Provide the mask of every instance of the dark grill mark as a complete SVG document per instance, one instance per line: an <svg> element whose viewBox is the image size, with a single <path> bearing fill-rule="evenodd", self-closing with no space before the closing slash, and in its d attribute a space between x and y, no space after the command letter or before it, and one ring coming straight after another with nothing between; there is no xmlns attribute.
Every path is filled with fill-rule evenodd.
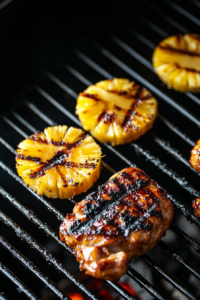
<svg viewBox="0 0 200 300"><path fill-rule="evenodd" d="M128 132L130 130L137 130L138 127L133 125L133 124L130 122L134 120L134 116L138 113L134 110L127 110L127 112L122 124L122 128L123 128Z"/></svg>
<svg viewBox="0 0 200 300"><path fill-rule="evenodd" d="M113 123L116 119L116 114L112 113L108 114L104 111L98 118L98 122L102 121L107 124L108 123Z"/></svg>
<svg viewBox="0 0 200 300"><path fill-rule="evenodd" d="M184 54L191 56L196 56L200 57L200 54L189 51L186 49L182 49L172 48L170 45L166 44L164 45L158 45L159 48L163 50L167 50L173 52Z"/></svg>
<svg viewBox="0 0 200 300"><path fill-rule="evenodd" d="M38 131L38 132L30 136L29 139L34 141L40 143L48 144L48 141L44 140L40 137L41 131Z"/></svg>
<svg viewBox="0 0 200 300"><path fill-rule="evenodd" d="M123 90L122 91L112 90L105 90L108 92L113 93L119 95L123 95L124 96L128 94L128 92Z"/></svg>
<svg viewBox="0 0 200 300"><path fill-rule="evenodd" d="M138 195L136 194L142 192L139 190L150 182L150 178L146 177L145 180L140 177L144 173L138 173L138 179L135 181L129 172L125 172L120 175L120 178L116 177L110 181L111 185L107 183L100 187L97 192L94 192L84 199L89 201L83 205L84 209L84 215L86 216L86 220L77 224L76 220L66 233L68 235L74 234L78 236L85 234L89 235L98 234L102 234L107 237L114 236L121 234L125 237L127 237L131 230L141 230L139 229L152 230L151 222L147 219L152 216L162 217L160 212L156 210L157 206L159 209L159 199L153 195L148 194L147 201L150 197L153 203L149 205L147 210L144 209L142 205L138 204L136 212L137 215L131 215L131 212L134 212L134 208L129 208L133 201L137 206ZM120 214L119 209L125 206L129 209L127 213L123 212ZM104 193L110 196L110 200L104 200L102 196ZM116 219L118 217L123 220L123 224L117 224ZM107 230L109 226L112 230ZM111 186L114 182L114 188ZM108 193L109 188L112 191ZM127 202L129 203L127 207ZM129 197L131 197L129 201Z"/></svg>
<svg viewBox="0 0 200 300"><path fill-rule="evenodd" d="M120 111L122 108L114 104L113 108L118 111Z"/></svg>
<svg viewBox="0 0 200 300"><path fill-rule="evenodd" d="M142 96L141 100L147 100L152 98L152 94L150 93L145 94L147 95Z"/></svg>
<svg viewBox="0 0 200 300"><path fill-rule="evenodd" d="M81 93L80 96L88 98L90 98L97 101L102 100L97 96L99 95L86 93Z"/></svg>
<svg viewBox="0 0 200 300"><path fill-rule="evenodd" d="M89 164L87 161L83 164L84 163L79 163L79 164L69 161L65 161L65 157L66 159L68 157L68 153L69 152L65 153L65 149L64 151L59 151L56 153L52 159L48 160L40 167L35 172L31 173L29 177L34 179L39 177L45 175L45 172L51 168L55 167L59 165L64 166L70 168L78 168L95 169L97 165L98 164L93 163ZM62 176L61 176L62 178L64 177Z"/></svg>
<svg viewBox="0 0 200 300"><path fill-rule="evenodd" d="M31 157L30 155L25 157L23 154L17 154L16 157L16 159L21 159L25 160L34 161L40 163L41 163L41 158L39 157Z"/></svg>

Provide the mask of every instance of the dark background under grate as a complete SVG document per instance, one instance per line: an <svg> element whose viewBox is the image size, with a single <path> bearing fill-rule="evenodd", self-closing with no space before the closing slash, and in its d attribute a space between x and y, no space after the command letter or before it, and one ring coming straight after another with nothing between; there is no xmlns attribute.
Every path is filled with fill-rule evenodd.
<svg viewBox="0 0 200 300"><path fill-rule="evenodd" d="M188 165L190 151L198 138L198 133L200 122L199 114L200 96L189 93L184 94L169 90L163 85L153 71L151 61L153 49L165 37L176 34L190 32L198 33L199 25L199 1L191 0L186 4L175 1L142 1L136 5L130 2L123 3L123 7L109 5L105 12L105 7L90 7L83 4L76 9L63 2L49 4L45 3L36 5L15 1L6 7L7 12L2 12L2 24L9 26L1 33L4 44L1 51L2 67L4 74L2 81L1 104L3 110L0 121L0 175L1 179L0 198L0 218L1 222L0 237L1 258L0 269L0 299L23 299L27 296L32 299L54 299L44 293L46 285L59 299L67 299L61 283L64 277L68 283L73 282L76 290L94 299L99 298L88 286L87 281L82 278L75 259L70 257L71 250L59 240L58 233L59 226L66 213L71 212L75 201L80 201L85 195L75 197L74 201L42 198L26 187L16 174L14 157L16 148L20 141L36 131L55 124L65 124L69 126L82 126L74 114L77 95L92 83L114 76L128 78L148 88L159 101L159 115L152 130L135 142L114 148L108 145L101 145L104 156L102 173L98 181L88 193L107 180L112 173L130 165L137 166L142 169L168 191L175 206L175 217L165 238L144 256L133 261L127 277L138 292L146 291L142 299L148 299L149 295L158 299L195 299L199 298L200 262L199 258L200 248L200 223L193 215L190 202L196 197L200 197L199 186L199 174ZM106 281L109 294L114 290L125 299L136 299L117 284ZM140 263L139 273L134 268ZM151 275L148 279L144 270ZM14 21L18 22L14 30Z"/></svg>

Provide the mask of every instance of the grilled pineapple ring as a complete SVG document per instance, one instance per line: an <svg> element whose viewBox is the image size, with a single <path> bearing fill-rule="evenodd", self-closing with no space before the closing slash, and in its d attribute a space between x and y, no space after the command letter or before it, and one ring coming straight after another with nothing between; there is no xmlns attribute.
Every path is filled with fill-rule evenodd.
<svg viewBox="0 0 200 300"><path fill-rule="evenodd" d="M172 88L178 91L184 92L188 91L193 92L200 92L200 35L190 34L183 35L178 35L169 37L164 40L155 48L152 59L153 64L155 71L161 80L166 84L167 84L168 88Z"/></svg>
<svg viewBox="0 0 200 300"><path fill-rule="evenodd" d="M120 144L124 144L132 141L138 138L151 128L154 121L157 115L157 102L150 92L127 79L123 79L113 78L115 79L102 81L90 86L82 93L80 93L77 100L76 113L79 117L84 129L88 131L97 139L103 143L110 143L114 146Z"/></svg>
<svg viewBox="0 0 200 300"><path fill-rule="evenodd" d="M32 135L28 138L20 143L17 150L16 163L17 172L27 185L41 196L44 195L50 198L71 198L75 195L85 192L91 187L98 178L100 174L101 164L101 149L99 145L95 143L94 139L90 136L85 134L83 130L71 127L69 128L65 126L59 126L49 127L44 130L44 133L40 132Z"/></svg>

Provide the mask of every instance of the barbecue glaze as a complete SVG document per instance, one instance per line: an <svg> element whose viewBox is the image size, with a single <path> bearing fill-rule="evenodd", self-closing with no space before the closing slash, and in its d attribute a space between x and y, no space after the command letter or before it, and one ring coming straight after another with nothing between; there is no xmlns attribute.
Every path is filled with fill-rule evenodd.
<svg viewBox="0 0 200 300"><path fill-rule="evenodd" d="M128 270L128 263L132 257L142 255L159 241L168 228L173 216L173 206L165 191L157 187L157 183L149 178L142 170L130 167L119 172L114 175L104 184L97 191L90 194L82 201L76 204L72 214L68 214L60 227L60 238L69 246L73 248L81 270L86 270L86 273L100 279L117 280Z"/></svg>

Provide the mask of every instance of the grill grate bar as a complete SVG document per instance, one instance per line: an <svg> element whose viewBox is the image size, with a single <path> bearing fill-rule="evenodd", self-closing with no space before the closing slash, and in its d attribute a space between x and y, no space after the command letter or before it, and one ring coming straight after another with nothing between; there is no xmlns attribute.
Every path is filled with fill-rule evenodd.
<svg viewBox="0 0 200 300"><path fill-rule="evenodd" d="M39 300L41 299L37 297L22 281L18 279L16 275L3 264L0 261L0 272L2 273L14 283L17 287L17 289L20 293L24 293L29 299L35 300Z"/></svg>
<svg viewBox="0 0 200 300"><path fill-rule="evenodd" d="M158 117L171 131L175 133L190 145L193 147L194 147L195 143L194 141L190 139L187 135L178 128L172 124L169 120L166 119L163 115L159 114Z"/></svg>
<svg viewBox="0 0 200 300"><path fill-rule="evenodd" d="M129 269L127 273L131 278L137 282L140 286L144 288L153 296L160 300L167 300L167 298L161 294L157 292L151 284L145 279L135 270L133 268L129 267ZM195 298L191 298L189 299L193 299Z"/></svg>
<svg viewBox="0 0 200 300"><path fill-rule="evenodd" d="M19 121L25 126L32 132L36 132L37 130L31 125L23 118L17 113L13 111L12 112L12 113L17 120Z"/></svg>
<svg viewBox="0 0 200 300"><path fill-rule="evenodd" d="M165 271L162 270L152 259L145 254L145 255L142 256L142 258L147 264L151 266L152 270L153 269L166 280L169 282L183 294L189 298L190 299L194 299L196 300L196 297L194 295L187 291L185 287L176 282L176 280L170 275Z"/></svg>
<svg viewBox="0 0 200 300"><path fill-rule="evenodd" d="M168 195L170 199L173 203L182 213L186 218L189 221L196 224L196 225L200 227L200 222L196 217L192 215L188 209L171 195L168 192ZM111 146L107 144L104 144L104 147L105 146L119 158L127 164L132 167L138 167L134 164L117 150L115 149ZM62 105L61 105L59 103L60 111L63 112L65 115L64 108ZM70 115L72 115L74 119L74 116L70 113L68 112L67 116ZM44 92L46 93L44 93L40 94L44 96L48 93ZM39 88L40 91L44 91L43 90ZM49 99L47 98L46 98L47 100ZM63 111L62 108L62 106L63 107ZM53 100L55 101L54 98ZM53 105L53 102L52 103ZM82 125L81 126L82 128Z"/></svg>
<svg viewBox="0 0 200 300"><path fill-rule="evenodd" d="M45 233L53 239L60 245L65 248L65 250L71 253L72 249L69 247L64 243L62 243L59 237L49 226L45 224L38 218L36 216L32 211L28 209L23 205L15 198L8 193L1 187L0 188L0 194L7 200L16 208L29 220L35 224L40 229L44 230Z"/></svg>
<svg viewBox="0 0 200 300"><path fill-rule="evenodd" d="M154 141L156 143L160 146L167 152L177 159L177 160L182 162L183 163L192 171L197 175L200 176L200 173L196 171L182 155L182 154L179 153L179 150L170 146L170 142L164 140L158 137L155 133L151 132L150 134Z"/></svg>
<svg viewBox="0 0 200 300"><path fill-rule="evenodd" d="M119 283L115 282L113 282L106 280L106 284L109 286L120 295L124 298L130 300L139 300L137 299L128 292L127 291L127 290L122 287Z"/></svg>
<svg viewBox="0 0 200 300"><path fill-rule="evenodd" d="M64 68L74 75L76 77L87 86L91 84L92 83L88 80L86 78L73 68L67 64L65 63L63 63Z"/></svg>
<svg viewBox="0 0 200 300"><path fill-rule="evenodd" d="M20 129L20 128L7 118L4 116L2 116L2 119L16 131L25 138L28 136Z"/></svg>
<svg viewBox="0 0 200 300"><path fill-rule="evenodd" d="M42 89L39 87L35 87L36 89L39 93L40 94L47 100L52 104L59 110L63 113L75 123L79 126L81 127L82 125L80 121L71 113L66 109L65 108L65 107L61 105L48 94Z"/></svg>
<svg viewBox="0 0 200 300"><path fill-rule="evenodd" d="M143 3L147 6L148 6L148 8L152 10L157 14L164 19L170 24L181 32L185 33L186 32L191 32L188 29L178 23L173 19L165 14L152 3L154 2L148 3L148 1L144 1L142 0Z"/></svg>
<svg viewBox="0 0 200 300"><path fill-rule="evenodd" d="M9 300L6 296L1 294L1 291L0 293L0 300Z"/></svg>
<svg viewBox="0 0 200 300"><path fill-rule="evenodd" d="M200 244L194 240L194 239L187 235L184 231L180 230L180 228L173 223L170 224L170 229L174 231L177 235L183 238L188 244L192 246L194 250L198 253L200 253Z"/></svg>
<svg viewBox="0 0 200 300"><path fill-rule="evenodd" d="M92 68L95 70L97 70L103 77L108 78L113 78L113 76L97 64L83 53L77 50L75 50L76 55L80 58Z"/></svg>
<svg viewBox="0 0 200 300"><path fill-rule="evenodd" d="M57 124L51 119L42 113L34 104L27 101L23 102L25 103L27 107L40 117L42 119L43 119L48 125L53 126Z"/></svg>
<svg viewBox="0 0 200 300"><path fill-rule="evenodd" d="M65 276L82 291L89 297L94 300L98 300L98 299L94 294L90 292L86 285L77 278L52 255L47 249L40 245L37 241L33 239L31 235L30 235L25 231L21 228L12 220L6 215L2 212L0 210L0 218L2 222L11 228L12 228L19 238L29 244L31 248L34 248L37 252L41 254L42 257L56 269Z"/></svg>
<svg viewBox="0 0 200 300"><path fill-rule="evenodd" d="M158 157L156 157L153 155L147 150L146 150L138 144L136 143L131 143L130 145L137 151L141 154L145 156L148 161L149 161L162 171L162 172L166 174L174 180L184 189L196 197L200 197L200 192L191 186L185 178L180 176L173 170L167 167L167 165L161 161Z"/></svg>
<svg viewBox="0 0 200 300"><path fill-rule="evenodd" d="M5 147L12 153L16 155L17 152L16 151L12 146L7 143L4 139L0 137L0 143Z"/></svg>
<svg viewBox="0 0 200 300"><path fill-rule="evenodd" d="M146 86L162 99L165 101L195 124L199 127L200 127L200 120L198 119L190 112L184 107L176 101L171 98L165 94L136 72L129 67L110 52L103 47L99 45L95 44L96 49L98 49L103 55L109 59L126 72L144 85Z"/></svg>
<svg viewBox="0 0 200 300"><path fill-rule="evenodd" d="M198 0L190 0L193 4L200 8L200 4Z"/></svg>
<svg viewBox="0 0 200 300"><path fill-rule="evenodd" d="M144 65L149 69L152 71L153 71L153 68L152 63L145 58L132 48L122 41L122 40L115 36L111 35L110 38L118 45L128 53Z"/></svg>
<svg viewBox="0 0 200 300"><path fill-rule="evenodd" d="M157 245L164 251L174 259L185 268L188 272L192 273L195 277L199 279L200 277L199 277L200 275L197 270L192 267L179 255L175 253L174 252L173 250L162 241L160 240Z"/></svg>
<svg viewBox="0 0 200 300"><path fill-rule="evenodd" d="M169 5L175 10L179 13L183 15L185 17L190 20L197 25L200 26L200 20L190 13L177 4L173 2L168 0L169 1L164 1Z"/></svg>
<svg viewBox="0 0 200 300"><path fill-rule="evenodd" d="M64 214L62 213L50 203L36 193L24 183L22 179L17 176L13 171L2 162L0 160L0 167L8 174L23 186L33 195L41 202L42 202L42 204L46 206L49 211L53 212L56 217L61 221L65 218Z"/></svg>
<svg viewBox="0 0 200 300"><path fill-rule="evenodd" d="M23 266L24 266L30 271L44 283L53 293L59 297L59 299L64 299L69 300L70 298L63 292L46 276L29 260L13 247L6 239L1 236L0 237L0 244L8 251L12 254L12 256L21 262Z"/></svg>

